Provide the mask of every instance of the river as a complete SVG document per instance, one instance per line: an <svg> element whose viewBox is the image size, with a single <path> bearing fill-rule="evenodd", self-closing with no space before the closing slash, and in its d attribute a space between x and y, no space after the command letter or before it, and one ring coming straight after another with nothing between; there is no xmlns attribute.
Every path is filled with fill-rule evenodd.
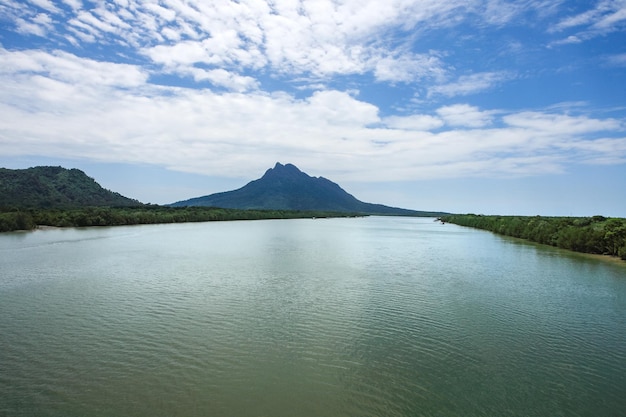
<svg viewBox="0 0 626 417"><path fill-rule="evenodd" d="M74 228L0 234L0 415L17 416L573 416L617 416L626 413L626 265L421 218L369 217L365 218L244 221L96 228Z"/></svg>

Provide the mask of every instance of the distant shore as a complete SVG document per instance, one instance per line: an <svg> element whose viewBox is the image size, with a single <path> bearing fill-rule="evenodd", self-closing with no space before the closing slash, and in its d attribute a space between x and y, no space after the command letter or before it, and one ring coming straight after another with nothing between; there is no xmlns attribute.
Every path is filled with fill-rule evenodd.
<svg viewBox="0 0 626 417"><path fill-rule="evenodd" d="M45 230L49 228L71 227L109 226L180 223L217 221L281 219L312 218L355 217L362 217L366 214L351 212L338 212L307 210L259 210L229 209L213 207L168 207L149 205L132 207L94 207L59 209L13 209L9 211L0 212L0 232L6 232L24 230Z"/></svg>

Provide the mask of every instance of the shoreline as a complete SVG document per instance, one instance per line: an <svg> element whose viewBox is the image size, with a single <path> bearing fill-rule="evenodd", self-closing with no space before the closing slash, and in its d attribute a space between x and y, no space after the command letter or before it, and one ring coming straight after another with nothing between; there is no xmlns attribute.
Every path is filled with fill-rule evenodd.
<svg viewBox="0 0 626 417"><path fill-rule="evenodd" d="M40 230L51 230L62 229L63 227L58 226L40 225L36 225L34 229L32 229L33 231Z"/></svg>
<svg viewBox="0 0 626 417"><path fill-rule="evenodd" d="M582 255L589 258L612 263L626 267L626 261L617 256L608 255L602 254L595 254L587 253L572 251L566 249L558 248L559 249L574 253L578 255Z"/></svg>
<svg viewBox="0 0 626 417"><path fill-rule="evenodd" d="M550 248L559 251L561 251L569 255L574 255L605 262L608 262L626 267L626 260L621 259L619 256L614 256L606 254L597 254L577 251L541 243L533 241L529 239L522 238L506 235L499 234L485 229L475 228L467 226L460 226L462 227L466 227L491 233L494 235L504 239L526 244L534 245L546 248Z"/></svg>
<svg viewBox="0 0 626 417"><path fill-rule="evenodd" d="M595 258L623 264L626 259L626 218L609 218L601 216L585 217L578 218L570 217L514 216L480 215L470 214L456 214L458 215L443 216L438 219L443 222L490 232L497 235L509 238L519 239L526 242L550 247Z"/></svg>

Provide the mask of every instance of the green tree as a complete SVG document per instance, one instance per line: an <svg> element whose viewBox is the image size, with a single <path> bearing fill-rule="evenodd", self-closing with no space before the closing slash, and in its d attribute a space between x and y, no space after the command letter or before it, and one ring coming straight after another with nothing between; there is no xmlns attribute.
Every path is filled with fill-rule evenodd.
<svg viewBox="0 0 626 417"><path fill-rule="evenodd" d="M620 250L622 246L624 246L626 239L626 226L622 220L618 219L609 219L606 223L604 229L604 235L605 247L609 255L617 256L620 254Z"/></svg>

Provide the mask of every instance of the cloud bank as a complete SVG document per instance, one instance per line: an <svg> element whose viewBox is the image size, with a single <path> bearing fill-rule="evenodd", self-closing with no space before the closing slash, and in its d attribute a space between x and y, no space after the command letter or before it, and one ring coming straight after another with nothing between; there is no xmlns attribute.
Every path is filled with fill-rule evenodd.
<svg viewBox="0 0 626 417"><path fill-rule="evenodd" d="M624 122L614 119L534 111L513 112L496 109L483 109L464 103L442 106L431 112L381 118L378 106L359 99L358 94L334 90L318 91L303 99L284 93L270 94L259 91L245 93L158 86L148 82L148 74L141 67L125 64L95 62L65 52L9 51L1 49L0 83L5 86L0 92L0 150L4 155L45 154L102 161L157 164L177 170L213 175L251 176L267 167L268 161L290 161L341 179L377 181L466 176L517 176L562 172L569 163L626 163L626 138Z"/></svg>
<svg viewBox="0 0 626 417"><path fill-rule="evenodd" d="M513 3L499 0L287 1L116 0L102 1L0 0L0 18L5 27L0 54L0 149L3 155L46 155L111 162L145 163L207 175L251 177L277 160L296 163L339 180L398 181L433 178L522 176L564 172L582 164L622 164L626 162L625 119L584 106L566 108L513 105L523 94L489 102L484 97L536 75L534 52L590 41L596 37L623 32L626 19L626 1L601 0L586 9L571 9L563 2L532 0ZM600 62L606 67L623 68L623 51L610 51ZM542 45L514 36L520 28L533 28L542 35ZM17 41L7 46L8 33L31 46L25 47ZM511 59L526 65L522 69L506 65ZM510 38L497 44L501 33Z"/></svg>

